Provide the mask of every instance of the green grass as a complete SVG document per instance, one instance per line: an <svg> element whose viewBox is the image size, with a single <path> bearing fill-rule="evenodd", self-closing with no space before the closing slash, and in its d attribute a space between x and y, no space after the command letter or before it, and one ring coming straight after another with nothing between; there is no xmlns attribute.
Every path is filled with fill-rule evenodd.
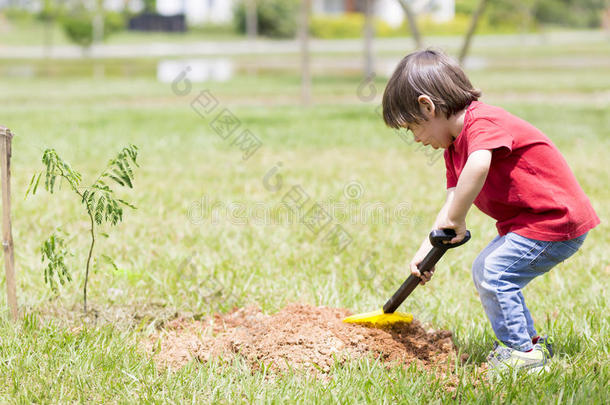
<svg viewBox="0 0 610 405"><path fill-rule="evenodd" d="M522 376L490 384L480 379L477 368L491 346L494 337L472 284L468 268L479 251L496 235L493 221L473 209L467 221L474 240L443 260L433 281L415 292L403 307L433 327L453 330L457 347L472 357L466 365L451 365L452 376L434 375L416 368L387 370L371 360L335 365L327 382L296 371L273 379L263 372L250 372L245 364L190 364L179 372L159 371L139 348L139 342L174 312L203 315L253 303L270 313L293 301L363 310L376 309L405 278L407 262L429 228L445 194L443 159L402 141L382 124L375 112L375 104L357 100L358 76L331 73L314 77L314 107L303 108L298 104L299 78L291 72L240 74L230 82L195 85L195 90L207 88L264 143L260 150L246 162L236 147L218 137L188 105L196 93L181 97L149 76L126 78L111 76L104 80L78 79L13 78L0 81L0 122L15 131L12 162L13 222L20 308L27 315L15 325L9 322L4 298L0 302L0 402L321 402L425 403L432 402L605 403L609 386L608 253L607 227L610 174L606 167L610 119L608 99L599 96L610 89L605 67L581 66L542 69L546 55L531 59L533 73L527 65L511 70L504 65L511 55L489 53L490 67L470 72L476 85L482 88L487 100L500 105L544 130L563 152L604 223L591 233L581 252L526 288L525 295L539 328L555 337L558 355L545 377ZM89 302L98 312L98 323L83 322L80 316L82 273L87 245L86 219L68 192L22 199L31 175L39 169L43 148L52 146L90 180L121 147L130 142L141 147L135 189L128 197L139 209L127 212L124 223L96 246L96 252L112 255L120 270L101 264L91 278ZM317 202L342 201L352 215L338 211L335 219L351 233L354 242L339 256L298 222L263 226L259 217L250 217L247 224L235 224L238 220L202 218L196 210L202 199L251 208L264 206L273 211L291 186L299 184ZM71 233L76 256L69 261L75 280L55 298L44 284L38 246L57 225ZM390 212L402 203L407 217L386 223L357 220L356 214L363 204L379 202ZM284 187L275 193L264 187L263 176L280 161ZM551 47L546 53L604 62L604 54ZM347 200L343 189L356 180L364 192L358 201ZM205 293L219 282L223 287L221 294L208 300ZM361 261L375 253L373 267L358 271ZM383 77L375 83L382 90Z"/></svg>

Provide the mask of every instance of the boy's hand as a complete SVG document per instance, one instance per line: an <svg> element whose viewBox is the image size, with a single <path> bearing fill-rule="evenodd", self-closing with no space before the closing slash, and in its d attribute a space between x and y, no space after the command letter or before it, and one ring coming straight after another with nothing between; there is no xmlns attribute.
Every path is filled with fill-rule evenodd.
<svg viewBox="0 0 610 405"><path fill-rule="evenodd" d="M426 272L420 273L420 272L417 266L422 262L428 252L422 252L421 249L415 255L409 264L412 275L419 277L421 280L420 284L423 285L430 280L435 270L434 266Z"/></svg>
<svg viewBox="0 0 610 405"><path fill-rule="evenodd" d="M453 229L457 235L449 241L443 243L457 243L463 240L466 234L466 229L467 231L465 219L457 220L453 220L446 217L446 218L438 222L436 229Z"/></svg>

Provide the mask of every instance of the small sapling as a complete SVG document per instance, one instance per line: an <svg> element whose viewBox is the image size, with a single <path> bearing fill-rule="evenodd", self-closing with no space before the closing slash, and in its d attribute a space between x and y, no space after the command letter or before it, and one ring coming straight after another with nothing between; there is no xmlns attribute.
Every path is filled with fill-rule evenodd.
<svg viewBox="0 0 610 405"><path fill-rule="evenodd" d="M130 145L121 150L114 159L110 160L107 166L90 186L86 187L81 186L82 175L71 167L72 166L61 158L54 149L46 149L43 154L42 161L45 169L33 175L26 193L26 197L30 194L35 195L42 177L44 177L44 187L49 193L54 193L57 179L65 181L73 192L79 199L89 219L89 230L91 241L86 262L83 292L84 313L87 313L87 288L89 277L90 265L97 234L96 227L105 224L115 226L123 220L123 207L137 208L130 203L116 197L111 184L123 187L133 188L134 175L132 166L139 167L137 160L138 148L134 145ZM72 280L64 260L69 254L65 241L62 236L54 233L41 245L42 262L48 262L44 270L45 280L52 290L57 291L57 285L55 278L61 285ZM100 257L111 263L116 268L113 261L106 254Z"/></svg>

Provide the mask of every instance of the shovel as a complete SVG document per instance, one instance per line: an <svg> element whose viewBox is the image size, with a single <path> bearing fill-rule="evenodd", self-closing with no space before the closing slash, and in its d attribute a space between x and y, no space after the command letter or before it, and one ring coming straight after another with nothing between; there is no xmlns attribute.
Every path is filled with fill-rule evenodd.
<svg viewBox="0 0 610 405"><path fill-rule="evenodd" d="M410 323L413 319L413 315L409 313L395 312L398 308L411 293L421 283L421 278L411 274L389 300L385 304L381 310L365 313L353 315L344 319L342 322L362 324L377 327L387 326L398 323ZM457 235L453 229L442 229L440 230L434 230L429 234L429 239L433 247L418 266L420 273L428 271L439 261L446 251L464 244L471 238L470 232L466 230L466 235L462 241L455 243L445 243L453 238Z"/></svg>

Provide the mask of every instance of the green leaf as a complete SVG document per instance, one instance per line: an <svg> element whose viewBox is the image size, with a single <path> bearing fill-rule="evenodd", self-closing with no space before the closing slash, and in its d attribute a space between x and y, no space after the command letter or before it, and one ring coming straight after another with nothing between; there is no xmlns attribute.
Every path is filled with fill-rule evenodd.
<svg viewBox="0 0 610 405"><path fill-rule="evenodd" d="M32 189L32 187L35 182L35 180L37 176L37 174L39 179L40 175L35 173L32 177L25 194L24 200L27 197ZM35 189L32 193L33 196L35 193Z"/></svg>
<svg viewBox="0 0 610 405"><path fill-rule="evenodd" d="M35 183L34 188L32 194L35 194L37 190L40 180L40 179L42 175L42 173L39 173Z"/></svg>
<svg viewBox="0 0 610 405"><path fill-rule="evenodd" d="M106 176L112 179L116 182L122 186L125 186L125 183L118 177L114 175L110 174L109 174Z"/></svg>
<svg viewBox="0 0 610 405"><path fill-rule="evenodd" d="M137 209L137 207L128 202L121 199L117 199L116 201L118 201L120 203L133 209Z"/></svg>
<svg viewBox="0 0 610 405"><path fill-rule="evenodd" d="M129 147L125 148L124 150L125 150L136 167L140 167L139 166L136 160L137 158L138 149L136 145L130 144Z"/></svg>
<svg viewBox="0 0 610 405"><path fill-rule="evenodd" d="M86 204L86 203L88 200L89 190L85 190L82 195L81 202L81 203Z"/></svg>
<svg viewBox="0 0 610 405"><path fill-rule="evenodd" d="M131 178L133 175L130 171L129 167L125 165L121 161L117 161L117 165L119 168L120 176L127 184L129 188L133 188L132 181L131 183ZM114 172L117 173L117 171Z"/></svg>
<svg viewBox="0 0 610 405"><path fill-rule="evenodd" d="M64 260L69 254L62 237L57 235L54 232L47 240L43 242L40 249L41 253L42 262L48 261L47 265L43 270L45 283L48 284L52 291L57 293L57 282L62 285L72 280L69 272Z"/></svg>
<svg viewBox="0 0 610 405"><path fill-rule="evenodd" d="M94 208L96 194L95 190L88 195L87 202L87 208L88 212L92 213Z"/></svg>
<svg viewBox="0 0 610 405"><path fill-rule="evenodd" d="M125 159L123 162L127 172L129 174L130 178L134 178L133 170L132 169L129 163L129 160Z"/></svg>
<svg viewBox="0 0 610 405"><path fill-rule="evenodd" d="M101 256L107 263L111 264L115 271L118 271L119 269L118 267L112 258L107 255L103 254Z"/></svg>

